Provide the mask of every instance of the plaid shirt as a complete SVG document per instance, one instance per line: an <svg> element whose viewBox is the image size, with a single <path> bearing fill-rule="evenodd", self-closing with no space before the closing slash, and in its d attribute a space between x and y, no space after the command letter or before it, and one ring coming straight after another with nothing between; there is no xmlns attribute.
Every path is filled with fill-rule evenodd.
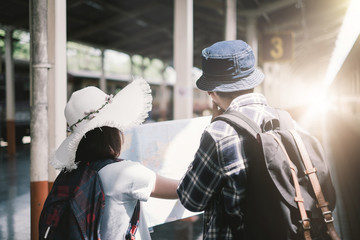
<svg viewBox="0 0 360 240"><path fill-rule="evenodd" d="M235 227L236 234L243 235L244 215L243 210L244 202L246 195L247 164L251 157L244 147L249 139L249 137L238 134L233 127L223 121L219 120L212 123L206 128L202 136L199 148L195 154L195 158L181 181L177 191L182 204L190 211L204 211L204 226L203 239L233 239L230 224ZM250 93L238 97L233 100L228 109L239 111L260 125L263 121L265 117L276 117L274 109L269 107L264 96L258 93Z"/></svg>

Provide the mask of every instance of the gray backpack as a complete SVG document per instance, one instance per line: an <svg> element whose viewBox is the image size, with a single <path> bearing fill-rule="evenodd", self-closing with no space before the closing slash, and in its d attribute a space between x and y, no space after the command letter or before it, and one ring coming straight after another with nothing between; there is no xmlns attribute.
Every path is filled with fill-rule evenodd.
<svg viewBox="0 0 360 240"><path fill-rule="evenodd" d="M278 110L278 119L266 119L260 127L249 118L237 111L228 111L217 117L213 121L222 120L233 126L238 133L242 135L247 134L252 140L246 142L245 150L250 158L247 175L247 198L244 210L244 216L245 232L240 233L236 230L236 226L231 226L234 239L240 239L245 235L247 239L340 239L334 229L332 212L335 206L335 193L329 171L326 165L322 148L318 140L313 136L302 131L295 130L292 118L286 111Z"/></svg>

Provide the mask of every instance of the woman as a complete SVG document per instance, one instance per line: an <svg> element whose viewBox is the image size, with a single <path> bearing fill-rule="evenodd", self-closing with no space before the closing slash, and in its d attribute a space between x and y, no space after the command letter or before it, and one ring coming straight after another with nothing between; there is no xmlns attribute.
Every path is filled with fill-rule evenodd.
<svg viewBox="0 0 360 240"><path fill-rule="evenodd" d="M68 125L68 129L71 133L57 149L51 162L54 167L62 171L56 180L53 189L45 203L40 220L40 238L51 236L57 237L54 228L60 226L68 231L61 231L57 234L66 234L67 239L80 237L75 232L79 231L82 239L125 239L126 235L130 236L136 232L135 239L151 239L143 214L138 210L140 201L146 201L150 196L160 198L173 199L177 198L176 190L178 181L159 176L149 169L137 162L119 159L122 144L124 131L143 122L151 109L152 98L150 88L144 79L136 79L114 97L107 95L96 87L88 87L73 93L65 108L65 115ZM65 199L65 203L69 202L75 217L71 220L59 222L59 208L59 201Z"/></svg>

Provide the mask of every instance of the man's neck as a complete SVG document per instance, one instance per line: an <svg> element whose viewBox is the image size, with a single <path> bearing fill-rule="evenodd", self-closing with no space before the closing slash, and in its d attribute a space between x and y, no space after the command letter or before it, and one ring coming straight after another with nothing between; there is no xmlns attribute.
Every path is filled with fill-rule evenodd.
<svg viewBox="0 0 360 240"><path fill-rule="evenodd" d="M230 97L222 97L218 95L219 99L220 97L221 107L224 111L229 107L233 100L240 96L242 96L246 94L252 93L254 92L253 89L249 89L251 90L247 90L236 92L239 94L233 95Z"/></svg>

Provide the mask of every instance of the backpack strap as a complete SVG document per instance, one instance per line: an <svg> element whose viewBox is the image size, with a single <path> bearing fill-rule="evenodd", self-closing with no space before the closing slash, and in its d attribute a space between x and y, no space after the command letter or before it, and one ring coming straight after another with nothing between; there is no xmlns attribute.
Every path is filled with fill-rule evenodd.
<svg viewBox="0 0 360 240"><path fill-rule="evenodd" d="M279 120L280 124L280 130L294 129L295 127L295 125L292 118L288 112L282 109L275 109L278 115Z"/></svg>
<svg viewBox="0 0 360 240"><path fill-rule="evenodd" d="M329 203L325 199L318 179L316 173L316 168L314 168L304 144L299 134L295 130L291 129L289 131L293 137L299 151L306 170L305 169L305 174L308 176L318 202L318 208L320 208L322 212L326 225L328 229L328 233L332 240L340 240L340 239L335 230L333 223L334 220L332 214L331 210L329 208Z"/></svg>
<svg viewBox="0 0 360 240"><path fill-rule="evenodd" d="M218 120L222 120L228 123L237 129L239 129L247 131L250 135L256 139L257 138L257 134L262 133L261 129L254 121L247 117L243 114L237 111L226 111L226 112L216 117L211 121L213 122Z"/></svg>
<svg viewBox="0 0 360 240"><path fill-rule="evenodd" d="M109 164L122 161L124 159L109 159L111 158L99 161L91 162L93 163L89 164L91 168L92 169L96 171L97 172L98 172L104 167Z"/></svg>
<svg viewBox="0 0 360 240"><path fill-rule="evenodd" d="M288 112L282 109L275 109L280 123L276 123L277 119L266 118L262 124L262 127L258 126L253 120L249 118L245 115L240 112L231 110L224 113L214 118L212 121L213 122L217 120L222 120L228 123L237 129L241 129L246 131L252 136L256 139L258 134L264 132L275 129L279 126L280 130L294 129L295 125L292 118Z"/></svg>
<svg viewBox="0 0 360 240"><path fill-rule="evenodd" d="M137 203L134 209L133 214L130 220L128 228L125 236L125 240L135 240L135 235L138 227L140 214L140 202L141 201L137 200Z"/></svg>
<svg viewBox="0 0 360 240"><path fill-rule="evenodd" d="M81 167L79 164L79 169L84 169L80 172L79 170L79 181L75 187L72 191L72 197L69 199L71 208L78 223L78 225L83 235L84 240L91 239L95 236L100 237L100 223L105 204L105 197L100 177L98 173L106 165L122 161L122 159L104 159L97 161L83 162ZM95 216L88 221L87 219L89 215L91 216Z"/></svg>
<svg viewBox="0 0 360 240"><path fill-rule="evenodd" d="M304 200L301 193L300 186L297 176L296 170L296 166L294 164L291 160L282 142L274 133L270 132L266 133L270 135L276 140L276 141L283 152L289 164L294 185L295 191L295 197L294 199L298 206L300 214L301 217L305 240L311 240L310 229L310 219L308 218L304 204Z"/></svg>

